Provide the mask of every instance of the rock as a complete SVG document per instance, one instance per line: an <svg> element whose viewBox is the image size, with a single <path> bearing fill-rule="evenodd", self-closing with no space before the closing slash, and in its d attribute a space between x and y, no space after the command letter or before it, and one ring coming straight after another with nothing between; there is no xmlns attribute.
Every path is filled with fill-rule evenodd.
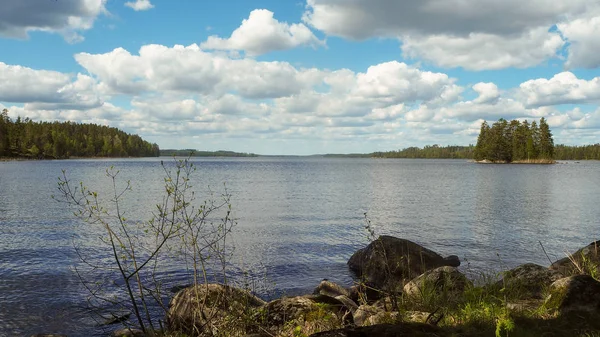
<svg viewBox="0 0 600 337"><path fill-rule="evenodd" d="M346 328L322 332L311 335L309 337L402 337L406 336L417 337L438 337L442 335L440 333L441 329L431 325L419 323L404 322L397 324L382 324L352 328Z"/></svg>
<svg viewBox="0 0 600 337"><path fill-rule="evenodd" d="M363 304L369 304L375 302L383 296L382 292L374 288L373 285L365 283L360 283L360 284L352 286L348 289L349 294L349 298L356 303Z"/></svg>
<svg viewBox="0 0 600 337"><path fill-rule="evenodd" d="M67 337L67 335L59 334L42 334L44 333L40 334L31 335L31 337Z"/></svg>
<svg viewBox="0 0 600 337"><path fill-rule="evenodd" d="M401 316L398 312L394 311L390 312L383 312L383 311L370 316L366 321L364 325L371 326L369 325L386 324L386 323L393 324L398 323L400 320Z"/></svg>
<svg viewBox="0 0 600 337"><path fill-rule="evenodd" d="M116 313L111 313L111 316L104 321L101 325L105 325L103 326L110 325L120 323L125 321L129 319L130 315L130 313L120 313L114 314Z"/></svg>
<svg viewBox="0 0 600 337"><path fill-rule="evenodd" d="M353 314L353 320L355 325L358 326L363 326L371 316L372 316L384 311L382 309L374 306L366 305L362 305L357 308L357 309Z"/></svg>
<svg viewBox="0 0 600 337"><path fill-rule="evenodd" d="M507 288L510 294L516 295L517 298L542 298L542 291L555 281L563 277L558 271L549 269L539 265L531 263L528 263L517 267L504 273L503 279L497 282L495 286Z"/></svg>
<svg viewBox="0 0 600 337"><path fill-rule="evenodd" d="M426 323L427 319L430 317L431 313L427 312L417 311L406 311L404 315L405 320L412 322L422 323Z"/></svg>
<svg viewBox="0 0 600 337"><path fill-rule="evenodd" d="M462 293L467 286L472 284L456 267L444 266L426 272L407 283L403 289L404 295L415 298L421 298L425 295L434 293L437 294L445 294L449 296L453 296L453 294Z"/></svg>
<svg viewBox="0 0 600 337"><path fill-rule="evenodd" d="M550 294L543 305L549 310L563 314L567 314L577 312L598 313L600 310L600 283L588 275L578 275L560 279L554 282L550 287Z"/></svg>
<svg viewBox="0 0 600 337"><path fill-rule="evenodd" d="M341 295L348 297L349 297L349 293L348 290L333 282L331 282L325 279L326 280L321 281L321 282L314 291L313 294L317 294L326 295L331 297L335 297Z"/></svg>
<svg viewBox="0 0 600 337"><path fill-rule="evenodd" d="M366 247L354 253L348 262L349 268L371 285L378 289L389 288L391 289L400 286L403 280L409 279L420 275L426 271L435 268L443 266L459 266L460 264L458 257L452 256L444 258L438 254L411 241L390 236L381 236Z"/></svg>
<svg viewBox="0 0 600 337"><path fill-rule="evenodd" d="M214 334L218 331L231 331L243 335L247 327L248 317L254 314L254 310L266 304L264 301L243 290L220 284L200 284L180 290L170 301L167 317L167 324L170 330L177 331L191 335L197 335L201 333Z"/></svg>
<svg viewBox="0 0 600 337"><path fill-rule="evenodd" d="M145 335L143 331L139 329L125 328L114 331L111 335L113 337L144 337Z"/></svg>
<svg viewBox="0 0 600 337"><path fill-rule="evenodd" d="M600 271L600 241L595 241L585 247L580 249L569 257L566 257L555 262L550 267L550 269L558 271L565 276L568 276L576 274L582 274L581 270L589 274L591 268L597 275Z"/></svg>
<svg viewBox="0 0 600 337"><path fill-rule="evenodd" d="M352 317L349 312L339 301L334 298L322 295L311 295L307 296L285 297L272 301L265 305L261 311L261 326L273 335L295 335L299 333L308 334L318 331L328 330L338 328L345 326L346 321ZM338 304L329 304L334 301Z"/></svg>

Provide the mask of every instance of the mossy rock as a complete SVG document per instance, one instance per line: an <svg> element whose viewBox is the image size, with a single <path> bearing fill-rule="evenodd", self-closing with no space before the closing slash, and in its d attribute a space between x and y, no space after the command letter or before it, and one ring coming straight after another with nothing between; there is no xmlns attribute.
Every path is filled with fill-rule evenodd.
<svg viewBox="0 0 600 337"><path fill-rule="evenodd" d="M600 282L588 275L577 275L560 279L551 284L549 294L544 303L544 308L551 313L557 313L562 315L576 313L588 313L600 315Z"/></svg>

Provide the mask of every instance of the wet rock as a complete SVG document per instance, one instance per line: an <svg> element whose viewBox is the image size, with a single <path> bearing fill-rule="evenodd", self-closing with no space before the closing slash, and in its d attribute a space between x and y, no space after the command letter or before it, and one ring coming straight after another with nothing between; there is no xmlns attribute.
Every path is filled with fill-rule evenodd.
<svg viewBox="0 0 600 337"><path fill-rule="evenodd" d="M549 269L539 265L531 263L528 263L517 267L504 273L503 279L496 283L496 287L504 287L512 294L519 298L542 298L542 291L554 282L563 277L558 271Z"/></svg>
<svg viewBox="0 0 600 337"><path fill-rule="evenodd" d="M460 264L458 257L452 256L445 258L434 252L411 241L390 236L381 236L366 247L355 252L348 262L349 268L371 285L378 289L389 288L395 288L402 285L403 280L410 279L419 275L428 270L443 266L459 266Z"/></svg>
<svg viewBox="0 0 600 337"><path fill-rule="evenodd" d="M120 323L128 320L131 314L129 313L112 313L110 317L106 318L106 320L100 325L105 325L103 326L110 325Z"/></svg>
<svg viewBox="0 0 600 337"><path fill-rule="evenodd" d="M214 334L219 331L232 331L241 335L245 333L247 318L253 315L256 309L267 303L244 290L220 284L201 284L180 290L170 302L167 317L167 324L170 330L177 331L191 335L197 335L201 333Z"/></svg>
<svg viewBox="0 0 600 337"><path fill-rule="evenodd" d="M427 294L444 294L451 296L463 292L467 286L471 286L471 283L456 267L444 266L426 272L407 283L403 289L404 295L414 298L421 298Z"/></svg>
<svg viewBox="0 0 600 337"><path fill-rule="evenodd" d="M560 279L554 282L550 287L550 293L545 302L544 305L548 310L557 312L561 314L580 313L600 313L600 283L588 275L577 275Z"/></svg>
<svg viewBox="0 0 600 337"><path fill-rule="evenodd" d="M339 285L333 282L329 281L325 279L317 286L313 293L313 294L317 294L326 295L331 297L335 297L341 295L349 297L349 293L346 289Z"/></svg>
<svg viewBox="0 0 600 337"><path fill-rule="evenodd" d="M404 322L397 324L382 324L352 328L346 328L323 332L310 335L310 337L402 337L406 336L417 337L437 337L441 336L440 329L432 325L417 323Z"/></svg>
<svg viewBox="0 0 600 337"><path fill-rule="evenodd" d="M597 274L600 272L600 241L596 241L580 249L569 257L566 257L555 262L550 267L551 270L556 270L565 276L570 276L574 274L580 274L582 270L586 273L593 271Z"/></svg>

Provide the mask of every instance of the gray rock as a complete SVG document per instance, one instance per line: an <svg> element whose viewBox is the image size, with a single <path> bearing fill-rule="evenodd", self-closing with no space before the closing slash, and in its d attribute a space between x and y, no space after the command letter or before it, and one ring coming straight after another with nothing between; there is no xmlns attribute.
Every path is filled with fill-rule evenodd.
<svg viewBox="0 0 600 337"><path fill-rule="evenodd" d="M366 247L355 252L348 262L349 268L362 278L369 284L379 289L388 288L395 288L402 285L403 280L411 279L423 273L428 270L443 266L457 266L461 264L456 256L452 256L445 258L438 254L411 241L390 236L381 236Z"/></svg>
<svg viewBox="0 0 600 337"><path fill-rule="evenodd" d="M326 295L331 297L335 297L341 295L349 297L349 293L346 289L339 285L333 282L326 280L322 280L313 293L316 294Z"/></svg>
<svg viewBox="0 0 600 337"><path fill-rule="evenodd" d="M588 275L578 275L560 279L554 282L550 287L550 293L545 302L544 305L548 310L564 314L583 312L592 313L598 313L600 310L600 283Z"/></svg>
<svg viewBox="0 0 600 337"><path fill-rule="evenodd" d="M192 335L203 333L211 334L220 330L235 331L242 335L246 321L234 319L251 315L250 311L266 304L266 302L243 290L220 284L201 284L180 290L170 301L167 317L167 324L170 330L183 332Z"/></svg>
<svg viewBox="0 0 600 337"><path fill-rule="evenodd" d="M514 295L518 298L542 298L542 291L554 282L563 277L558 271L549 269L539 265L531 263L528 263L515 268L503 273L503 278L495 284L498 287L502 287L509 289L509 293Z"/></svg>
<svg viewBox="0 0 600 337"><path fill-rule="evenodd" d="M590 269L594 270L597 275L600 271L600 241L596 241L580 249L569 257L566 257L555 262L550 267L550 269L558 271L565 276L570 276L576 274L580 274L582 270L586 273L590 273Z"/></svg>
<svg viewBox="0 0 600 337"><path fill-rule="evenodd" d="M409 282L404 286L403 291L406 296L416 298L422 298L428 291L436 294L446 294L453 297L453 294L462 293L466 287L471 285L471 283L456 267L445 266L427 271Z"/></svg>

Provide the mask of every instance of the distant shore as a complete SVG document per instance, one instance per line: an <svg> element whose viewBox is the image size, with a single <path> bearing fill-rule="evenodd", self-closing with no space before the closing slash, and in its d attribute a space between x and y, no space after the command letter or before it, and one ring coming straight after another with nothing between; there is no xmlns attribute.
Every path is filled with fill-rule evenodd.
<svg viewBox="0 0 600 337"><path fill-rule="evenodd" d="M509 162L505 161L492 161L488 160L474 161L475 163L482 164L528 164L547 165L556 164L557 162L556 160L550 159L530 159L528 160L521 160Z"/></svg>

